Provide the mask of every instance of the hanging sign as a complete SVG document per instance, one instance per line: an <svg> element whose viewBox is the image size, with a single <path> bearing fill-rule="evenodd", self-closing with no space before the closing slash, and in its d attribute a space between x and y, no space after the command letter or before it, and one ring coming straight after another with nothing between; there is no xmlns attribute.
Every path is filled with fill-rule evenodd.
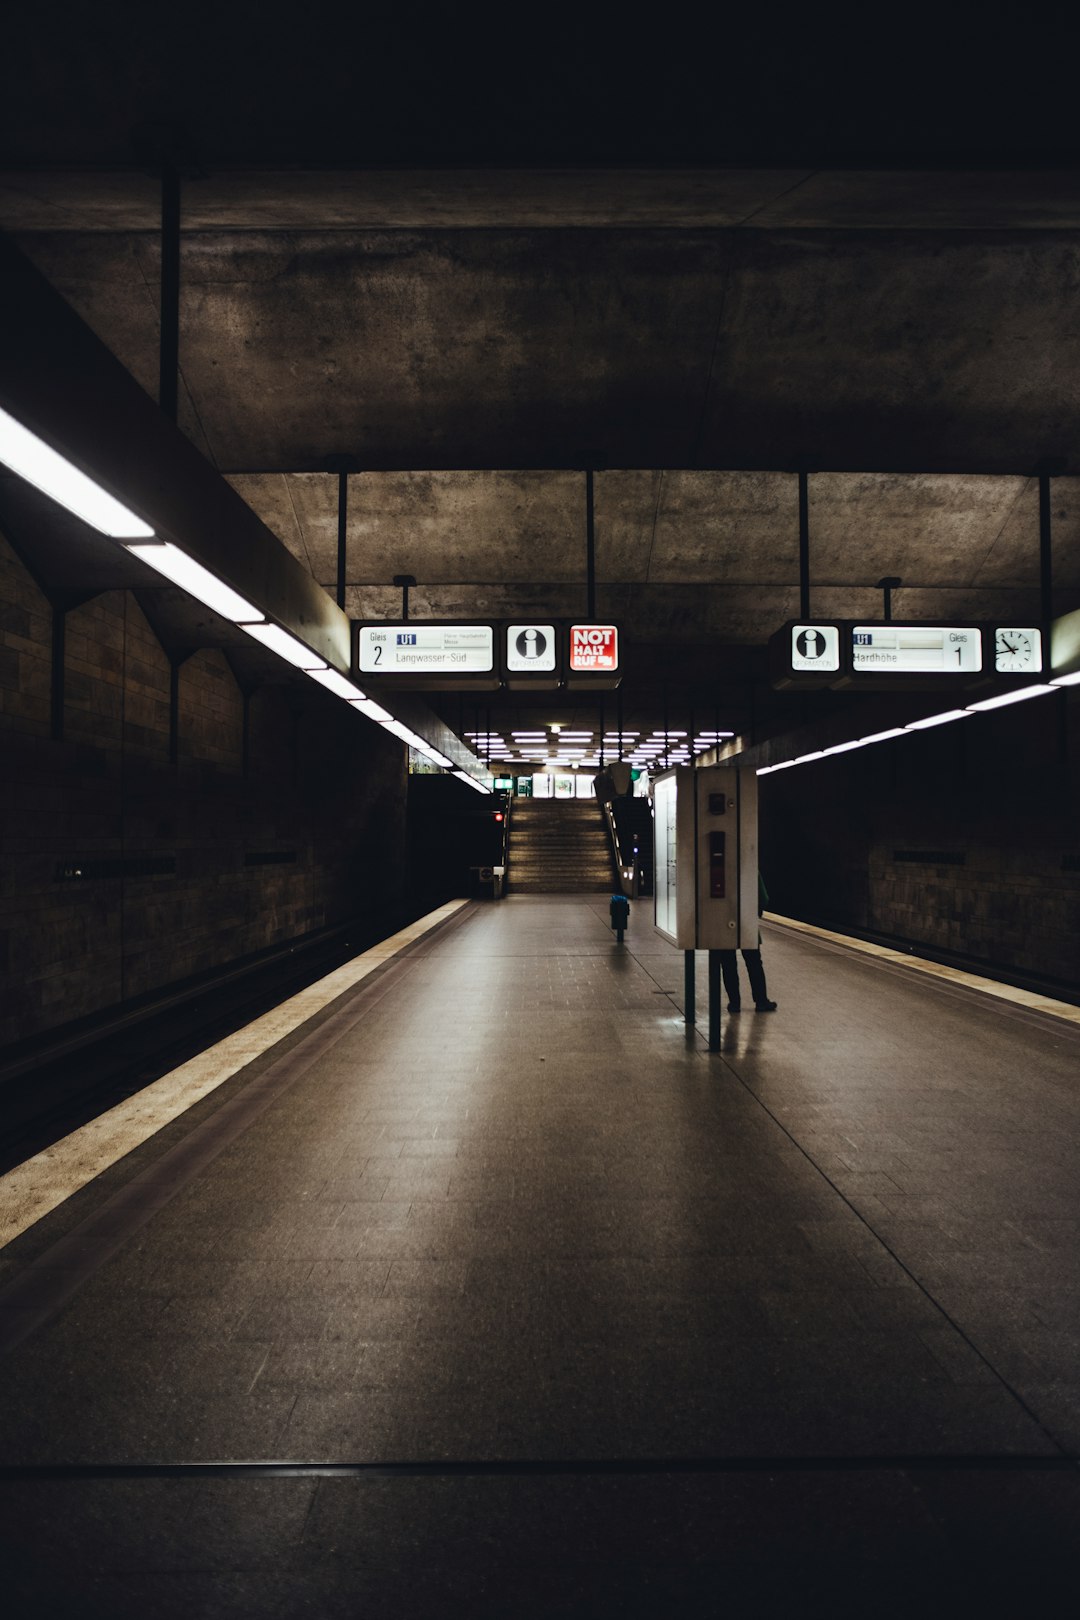
<svg viewBox="0 0 1080 1620"><path fill-rule="evenodd" d="M357 625L355 665L358 676L372 681L421 689L454 689L459 683L465 687L493 689L498 686L495 629L493 624L426 621L378 622Z"/></svg>
<svg viewBox="0 0 1080 1620"><path fill-rule="evenodd" d="M505 626L505 667L509 673L541 674L555 672L557 668L557 649L556 630L554 624L509 624Z"/></svg>
<svg viewBox="0 0 1080 1620"><path fill-rule="evenodd" d="M839 672L841 653L839 625L833 624L795 624L791 626L790 665L792 671L800 673L822 674Z"/></svg>
<svg viewBox="0 0 1080 1620"><path fill-rule="evenodd" d="M569 667L571 673L616 673L619 667L617 626L611 625L572 624L570 628Z"/></svg>
<svg viewBox="0 0 1080 1620"><path fill-rule="evenodd" d="M977 627L948 627L928 625L889 623L853 626L851 634L852 673L950 674L979 672L982 668L982 635Z"/></svg>

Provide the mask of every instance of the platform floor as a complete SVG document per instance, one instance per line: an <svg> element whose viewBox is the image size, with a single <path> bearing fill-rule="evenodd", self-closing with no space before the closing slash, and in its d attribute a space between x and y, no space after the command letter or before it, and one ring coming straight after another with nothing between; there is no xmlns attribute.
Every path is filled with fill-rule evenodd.
<svg viewBox="0 0 1080 1620"><path fill-rule="evenodd" d="M378 963L71 1194L0 1250L0 1545L17 1614L175 1617L893 1614L1040 1611L1076 1590L1080 1531L1080 1033L1075 1021L769 922L762 950L778 1012L724 1017L723 1052L712 1054L681 1016L682 961L635 906L625 947L613 943L604 897L520 897L465 907Z"/></svg>

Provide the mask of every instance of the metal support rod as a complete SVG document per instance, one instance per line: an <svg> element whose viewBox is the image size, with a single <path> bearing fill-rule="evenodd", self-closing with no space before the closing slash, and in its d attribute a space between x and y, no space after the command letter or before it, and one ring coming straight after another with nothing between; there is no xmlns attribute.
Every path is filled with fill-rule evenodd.
<svg viewBox="0 0 1080 1620"><path fill-rule="evenodd" d="M902 579L897 576L887 576L878 581L878 586L883 592L883 616L884 622L891 622L892 616L892 590L899 587L902 583Z"/></svg>
<svg viewBox="0 0 1080 1620"><path fill-rule="evenodd" d="M594 474L591 470L586 470L586 562L587 584L587 617L591 623L595 618L596 608L595 553Z"/></svg>
<svg viewBox="0 0 1080 1620"><path fill-rule="evenodd" d="M799 471L798 478L799 523L800 616L807 620L810 615L809 519L808 512L808 474L804 471Z"/></svg>
<svg viewBox="0 0 1080 1620"><path fill-rule="evenodd" d="M54 603L52 610L51 687L51 733L53 740L62 740L64 729L65 673L66 609L62 606Z"/></svg>
<svg viewBox="0 0 1080 1620"><path fill-rule="evenodd" d="M618 756L620 762L623 757L624 748L623 729L623 707L621 684L617 689L616 701L617 705Z"/></svg>
<svg viewBox="0 0 1080 1620"><path fill-rule="evenodd" d="M343 609L345 605L347 529L348 505L348 473L341 469L338 474L337 548L337 605Z"/></svg>
<svg viewBox="0 0 1080 1620"><path fill-rule="evenodd" d="M400 574L393 577L392 584L402 587L402 622L409 622L409 588L417 583L415 576Z"/></svg>
<svg viewBox="0 0 1080 1620"><path fill-rule="evenodd" d="M1053 593L1051 483L1049 472L1039 472L1040 613L1041 619L1043 668L1049 670L1050 658L1050 641L1053 618Z"/></svg>
<svg viewBox="0 0 1080 1620"><path fill-rule="evenodd" d="M605 765L605 749L604 745L605 723L605 704L604 699L601 695L599 702L600 741L599 744L599 766L602 771Z"/></svg>
<svg viewBox="0 0 1080 1620"><path fill-rule="evenodd" d="M709 1040L707 1045L710 1051L719 1050L721 1045L721 963L720 952L716 950L709 950L708 955Z"/></svg>
<svg viewBox="0 0 1080 1620"><path fill-rule="evenodd" d="M159 408L170 421L176 423L178 411L180 262L180 180L178 172L169 164L162 169L161 188L161 267L160 292Z"/></svg>
<svg viewBox="0 0 1080 1620"><path fill-rule="evenodd" d="M684 1022L689 1025L694 1025L696 1021L696 959L694 950L684 951Z"/></svg>

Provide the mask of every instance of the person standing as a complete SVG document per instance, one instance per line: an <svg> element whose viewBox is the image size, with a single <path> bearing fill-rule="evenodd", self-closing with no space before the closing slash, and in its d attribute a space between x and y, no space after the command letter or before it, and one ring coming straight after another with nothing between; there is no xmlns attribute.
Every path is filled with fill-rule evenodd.
<svg viewBox="0 0 1080 1620"><path fill-rule="evenodd" d="M761 938L759 930L758 948L754 949L743 949L742 954L756 1011L769 1012L777 1010L778 1002L769 999L760 948ZM741 1009L741 995L736 950L720 950L721 969L729 1013L738 1013ZM768 902L768 894L759 870L758 877L759 903L758 912L759 918Z"/></svg>

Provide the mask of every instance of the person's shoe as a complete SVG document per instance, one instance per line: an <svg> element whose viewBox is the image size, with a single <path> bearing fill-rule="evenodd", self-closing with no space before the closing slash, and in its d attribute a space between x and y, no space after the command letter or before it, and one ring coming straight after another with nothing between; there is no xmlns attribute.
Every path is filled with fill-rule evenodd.
<svg viewBox="0 0 1080 1620"><path fill-rule="evenodd" d="M738 1003L729 1001L727 1005L727 1009L729 1013L736 1014L741 1011L741 1003Z"/></svg>
<svg viewBox="0 0 1080 1620"><path fill-rule="evenodd" d="M771 1012L777 1010L778 1002L770 1000L755 1002L755 1009L760 1012Z"/></svg>

